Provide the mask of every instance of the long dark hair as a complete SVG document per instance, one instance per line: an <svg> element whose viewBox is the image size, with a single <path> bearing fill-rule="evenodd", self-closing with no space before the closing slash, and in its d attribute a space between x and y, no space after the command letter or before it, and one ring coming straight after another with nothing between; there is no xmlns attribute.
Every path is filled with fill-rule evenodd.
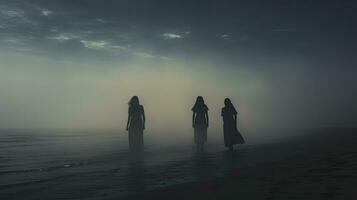
<svg viewBox="0 0 357 200"><path fill-rule="evenodd" d="M138 107L140 105L138 96L133 96L130 100L128 104L129 104L129 107Z"/></svg>
<svg viewBox="0 0 357 200"><path fill-rule="evenodd" d="M236 110L234 106L229 98L225 98L224 102L225 106L234 110Z"/></svg>
<svg viewBox="0 0 357 200"><path fill-rule="evenodd" d="M195 111L200 108L205 108L209 109L208 108L206 105L202 96L198 96L196 99L196 101L193 107L192 106L192 111Z"/></svg>

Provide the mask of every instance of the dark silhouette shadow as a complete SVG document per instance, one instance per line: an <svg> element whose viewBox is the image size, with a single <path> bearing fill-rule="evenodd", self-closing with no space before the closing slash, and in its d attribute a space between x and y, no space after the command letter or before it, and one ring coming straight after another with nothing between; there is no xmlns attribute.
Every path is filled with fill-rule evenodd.
<svg viewBox="0 0 357 200"><path fill-rule="evenodd" d="M237 112L230 99L226 98L224 101L225 107L222 108L221 116L223 117L223 122L224 138L224 142L225 146L229 148L229 150L233 151L233 145L238 144L242 144L245 142L242 136L238 130L237 127Z"/></svg>
<svg viewBox="0 0 357 200"><path fill-rule="evenodd" d="M216 167L215 167L213 158L211 158L211 154L210 154L206 152L196 152L198 153L193 154L192 158L193 162L192 170L193 174L196 180L195 181L203 182L209 180L215 172L216 171Z"/></svg>
<svg viewBox="0 0 357 200"><path fill-rule="evenodd" d="M145 183L145 172L144 159L144 155L141 153L136 153L133 155L132 153L130 156L129 162L127 175L128 177L128 181L127 186L128 186L127 190L129 194L134 194L139 193L145 191L146 188Z"/></svg>
<svg viewBox="0 0 357 200"><path fill-rule="evenodd" d="M143 131L145 128L145 115L144 108L143 106L139 104L139 100L137 96L133 96L129 102L128 117L126 129L129 133L129 147L131 152L141 152L143 149Z"/></svg>
<svg viewBox="0 0 357 200"><path fill-rule="evenodd" d="M207 140L207 129L209 125L208 112L208 108L204 102L203 98L202 96L198 96L194 105L192 109L193 114L192 117L192 125L194 129L194 142L197 146L197 149L200 153L203 149L203 145Z"/></svg>

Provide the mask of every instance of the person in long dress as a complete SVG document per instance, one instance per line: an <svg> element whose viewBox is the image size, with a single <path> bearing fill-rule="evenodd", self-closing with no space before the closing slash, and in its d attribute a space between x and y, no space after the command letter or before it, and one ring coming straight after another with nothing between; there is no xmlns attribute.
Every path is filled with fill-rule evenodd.
<svg viewBox="0 0 357 200"><path fill-rule="evenodd" d="M133 96L129 102L128 117L126 129L129 133L129 146L131 151L133 152L142 151L143 147L143 131L145 128L145 116L144 107L139 103L139 99L137 96Z"/></svg>
<svg viewBox="0 0 357 200"><path fill-rule="evenodd" d="M243 144L244 140L237 128L237 112L234 106L229 98L226 98L224 101L225 107L222 108L221 116L223 117L223 124L224 138L224 142L225 146L229 148L229 150L233 150L233 145L238 144Z"/></svg>
<svg viewBox="0 0 357 200"><path fill-rule="evenodd" d="M205 103L204 104L204 100L202 96L198 96L194 105L192 109L193 114L192 117L192 125L194 129L194 142L197 146L197 150L200 151L203 149L204 144L207 140L207 129L209 125L208 110L209 110Z"/></svg>

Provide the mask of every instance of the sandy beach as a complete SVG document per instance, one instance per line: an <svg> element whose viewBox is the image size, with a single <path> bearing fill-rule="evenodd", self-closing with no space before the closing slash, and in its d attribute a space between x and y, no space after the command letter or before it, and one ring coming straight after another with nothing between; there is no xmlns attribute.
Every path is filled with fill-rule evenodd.
<svg viewBox="0 0 357 200"><path fill-rule="evenodd" d="M322 199L357 199L357 192L355 188L357 181L357 129L349 128L336 128L332 129L324 129L312 136L296 141L300 142L303 147L297 154L277 161L261 163L255 166L249 167L235 168L232 173L222 178L218 178L213 180L176 185L127 197L127 199L203 199L275 199Z"/></svg>
<svg viewBox="0 0 357 200"><path fill-rule="evenodd" d="M191 143L166 146L161 146L153 141L146 140L147 146L142 156L136 157L127 151L127 138L123 135L112 133L99 134L95 132L91 133L15 132L2 132L0 143L0 199L13 200L64 199L68 200L93 199L97 200L128 199L235 199L356 199L354 188L357 182L357 129L331 128L303 132L298 136L280 141L243 145L233 152L226 151L222 143L208 143L203 152L197 153Z"/></svg>

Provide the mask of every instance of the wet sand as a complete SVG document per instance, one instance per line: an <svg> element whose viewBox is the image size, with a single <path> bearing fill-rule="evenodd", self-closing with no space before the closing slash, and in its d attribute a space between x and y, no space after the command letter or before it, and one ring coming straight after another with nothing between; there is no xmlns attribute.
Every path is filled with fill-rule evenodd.
<svg viewBox="0 0 357 200"><path fill-rule="evenodd" d="M220 199L224 198L237 199L357 199L354 190L357 178L357 129L326 129L311 132L299 137L272 143L250 144L239 146L238 150L231 152L225 151L223 144L208 143L203 153L197 153L192 145L188 141L187 145L164 146L148 141L146 150L141 156L135 157L127 151L127 136L118 134L80 133L57 134L53 133L0 133L0 199L13 200L63 199L68 200L93 199L97 200L126 199Z"/></svg>
<svg viewBox="0 0 357 200"><path fill-rule="evenodd" d="M247 167L236 167L228 174L222 178L217 178L210 180L187 183L166 187L126 197L126 199L154 199L158 200L163 199L203 199L207 200L212 199L265 199L269 200L286 199L312 199L316 200L335 199L357 199L357 129L349 128L336 128L332 129L323 129L313 136L303 139L299 139L296 143L302 147L296 154L280 160L261 163L255 166Z"/></svg>
<svg viewBox="0 0 357 200"><path fill-rule="evenodd" d="M146 147L142 155L134 155L127 151L127 135L118 133L88 132L53 132L45 131L41 132L21 131L14 131L0 132L0 199L13 200L63 199L67 200L92 199L98 200L115 199L122 199L129 195L135 195L145 191L149 191L174 185L193 182L204 182L231 174L236 167L252 166L269 161L280 160L295 154L297 146L284 143L269 143L244 145L237 151L232 154L226 152L222 143L216 143L211 139L205 146L205 151L200 153L196 152L191 140L184 142L177 142L164 146L159 144L150 134L146 139Z"/></svg>

